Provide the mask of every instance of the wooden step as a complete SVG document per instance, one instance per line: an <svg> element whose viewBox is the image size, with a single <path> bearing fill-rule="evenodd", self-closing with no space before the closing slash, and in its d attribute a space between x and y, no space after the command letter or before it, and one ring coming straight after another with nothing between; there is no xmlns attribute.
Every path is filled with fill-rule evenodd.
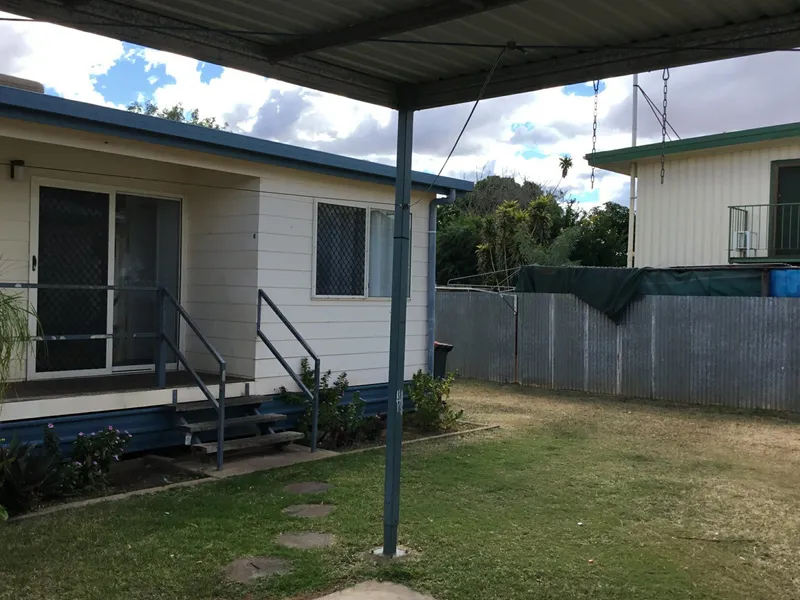
<svg viewBox="0 0 800 600"><path fill-rule="evenodd" d="M274 398L267 396L241 396L226 399L225 403L225 407L253 405L259 405ZM209 400L202 400L200 401L171 404L177 412L184 412L204 410L216 410Z"/></svg>
<svg viewBox="0 0 800 600"><path fill-rule="evenodd" d="M286 415L273 413L250 415L242 417L230 418L225 420L225 424L226 430L231 427L243 425L274 422L281 421L286 419ZM205 431L217 430L217 421L205 421L201 422L180 424L177 428L181 430L193 433Z"/></svg>
<svg viewBox="0 0 800 600"><path fill-rule="evenodd" d="M304 434L292 431L286 431L278 433L238 439L224 442L223 447L224 451L249 449L264 446L273 446L288 443L305 438ZM201 452L207 454L211 454L216 453L218 444L215 442L194 444L191 447Z"/></svg>

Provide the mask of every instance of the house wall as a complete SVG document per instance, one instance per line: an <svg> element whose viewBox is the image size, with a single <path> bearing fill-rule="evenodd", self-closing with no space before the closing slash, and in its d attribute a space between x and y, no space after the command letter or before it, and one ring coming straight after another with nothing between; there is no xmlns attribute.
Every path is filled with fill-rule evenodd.
<svg viewBox="0 0 800 600"><path fill-rule="evenodd" d="M233 160L148 145L36 125L24 126L0 119L0 163L25 159L29 171L24 182L11 182L7 168L0 168L0 252L2 258L1 281L28 281L31 176L121 187L131 191L183 197L182 303L214 346L227 358L230 374L259 379L256 391L266 394L292 382L255 334L258 287L263 287L322 358L324 369L347 372L352 385L382 384L388 380L390 301L386 299L312 299L314 201L332 199L393 209L393 187ZM426 364L427 219L429 202L434 194L412 193L412 291L408 306L406 357L406 378ZM305 353L269 310L265 310L265 331L295 369ZM192 334L184 333L184 346L192 364L203 370L216 371L216 365ZM24 361L14 367L15 378L24 378ZM155 156L159 160L146 160L141 156ZM220 171L202 167L216 165Z"/></svg>
<svg viewBox="0 0 800 600"><path fill-rule="evenodd" d="M314 227L315 201L342 201L392 210L394 202L394 188L305 173L299 178L291 171L275 168L266 170L262 176L258 244L258 286L264 289L320 357L323 370L331 369L334 375L345 371L352 386L388 382L390 303L388 298L343 299L313 298ZM426 364L426 305L428 244L427 225L429 202L433 195L414 192L412 196L412 263L411 296L408 303L405 364L405 377L409 377ZM269 309L264 307L264 331L293 368L297 368L306 353ZM258 343L256 374L258 393L272 393L281 385L294 386L264 344ZM250 322L250 315L245 312L241 315ZM249 297L253 290L242 290Z"/></svg>
<svg viewBox="0 0 800 600"><path fill-rule="evenodd" d="M190 192L191 197L188 220L187 293L185 306L200 330L212 345L226 360L228 374L251 379L255 377L256 338L255 333L257 293L255 285L258 265L259 178L205 172L200 174ZM187 358L197 369L213 372L218 370L218 364L192 332L187 332Z"/></svg>
<svg viewBox="0 0 800 600"><path fill-rule="evenodd" d="M800 158L800 143L771 145L750 149L665 161L666 174L664 185L660 183L660 161L638 165L635 266L668 267L677 266L728 265L729 231L729 207L737 205L770 204L771 161ZM766 239L766 222L761 228L759 239Z"/></svg>

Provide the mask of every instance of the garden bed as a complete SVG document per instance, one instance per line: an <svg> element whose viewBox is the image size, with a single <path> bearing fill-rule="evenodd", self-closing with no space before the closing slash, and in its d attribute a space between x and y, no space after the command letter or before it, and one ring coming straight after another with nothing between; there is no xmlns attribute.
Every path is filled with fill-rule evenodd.
<svg viewBox="0 0 800 600"><path fill-rule="evenodd" d="M171 463L170 459L154 456L145 456L126 459L114 464L108 476L108 485L102 488L93 490L89 492L48 500L42 503L39 508L44 508L61 504L130 492L162 487L180 482L205 478L206 476L183 469Z"/></svg>

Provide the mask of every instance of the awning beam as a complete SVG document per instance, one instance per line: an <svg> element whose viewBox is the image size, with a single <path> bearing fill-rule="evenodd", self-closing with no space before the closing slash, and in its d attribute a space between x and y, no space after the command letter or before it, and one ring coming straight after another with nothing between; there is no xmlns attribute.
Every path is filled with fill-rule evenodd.
<svg viewBox="0 0 800 600"><path fill-rule="evenodd" d="M268 51L269 59L274 62L280 62L290 58L322 50L357 44L366 41L397 35L524 1L525 0L440 0L419 6L321 33L277 45Z"/></svg>

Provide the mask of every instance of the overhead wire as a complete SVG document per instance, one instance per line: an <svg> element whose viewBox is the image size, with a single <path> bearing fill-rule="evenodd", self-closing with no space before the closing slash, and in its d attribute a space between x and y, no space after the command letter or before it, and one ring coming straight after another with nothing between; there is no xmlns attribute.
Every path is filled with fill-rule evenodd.
<svg viewBox="0 0 800 600"><path fill-rule="evenodd" d="M427 191L431 191L434 186L442 174L459 143L473 116L478 105L482 99L496 69L501 59L507 50L514 49L514 42L508 42L505 47L501 49L487 75L476 99L454 143L440 169L429 186Z"/></svg>
<svg viewBox="0 0 800 600"><path fill-rule="evenodd" d="M662 121L662 116L659 112L657 106L654 102L641 86L642 85L636 85L638 89L642 94L658 121L660 125ZM677 132L668 119L667 118L666 124L678 140L682 138L680 136Z"/></svg>

